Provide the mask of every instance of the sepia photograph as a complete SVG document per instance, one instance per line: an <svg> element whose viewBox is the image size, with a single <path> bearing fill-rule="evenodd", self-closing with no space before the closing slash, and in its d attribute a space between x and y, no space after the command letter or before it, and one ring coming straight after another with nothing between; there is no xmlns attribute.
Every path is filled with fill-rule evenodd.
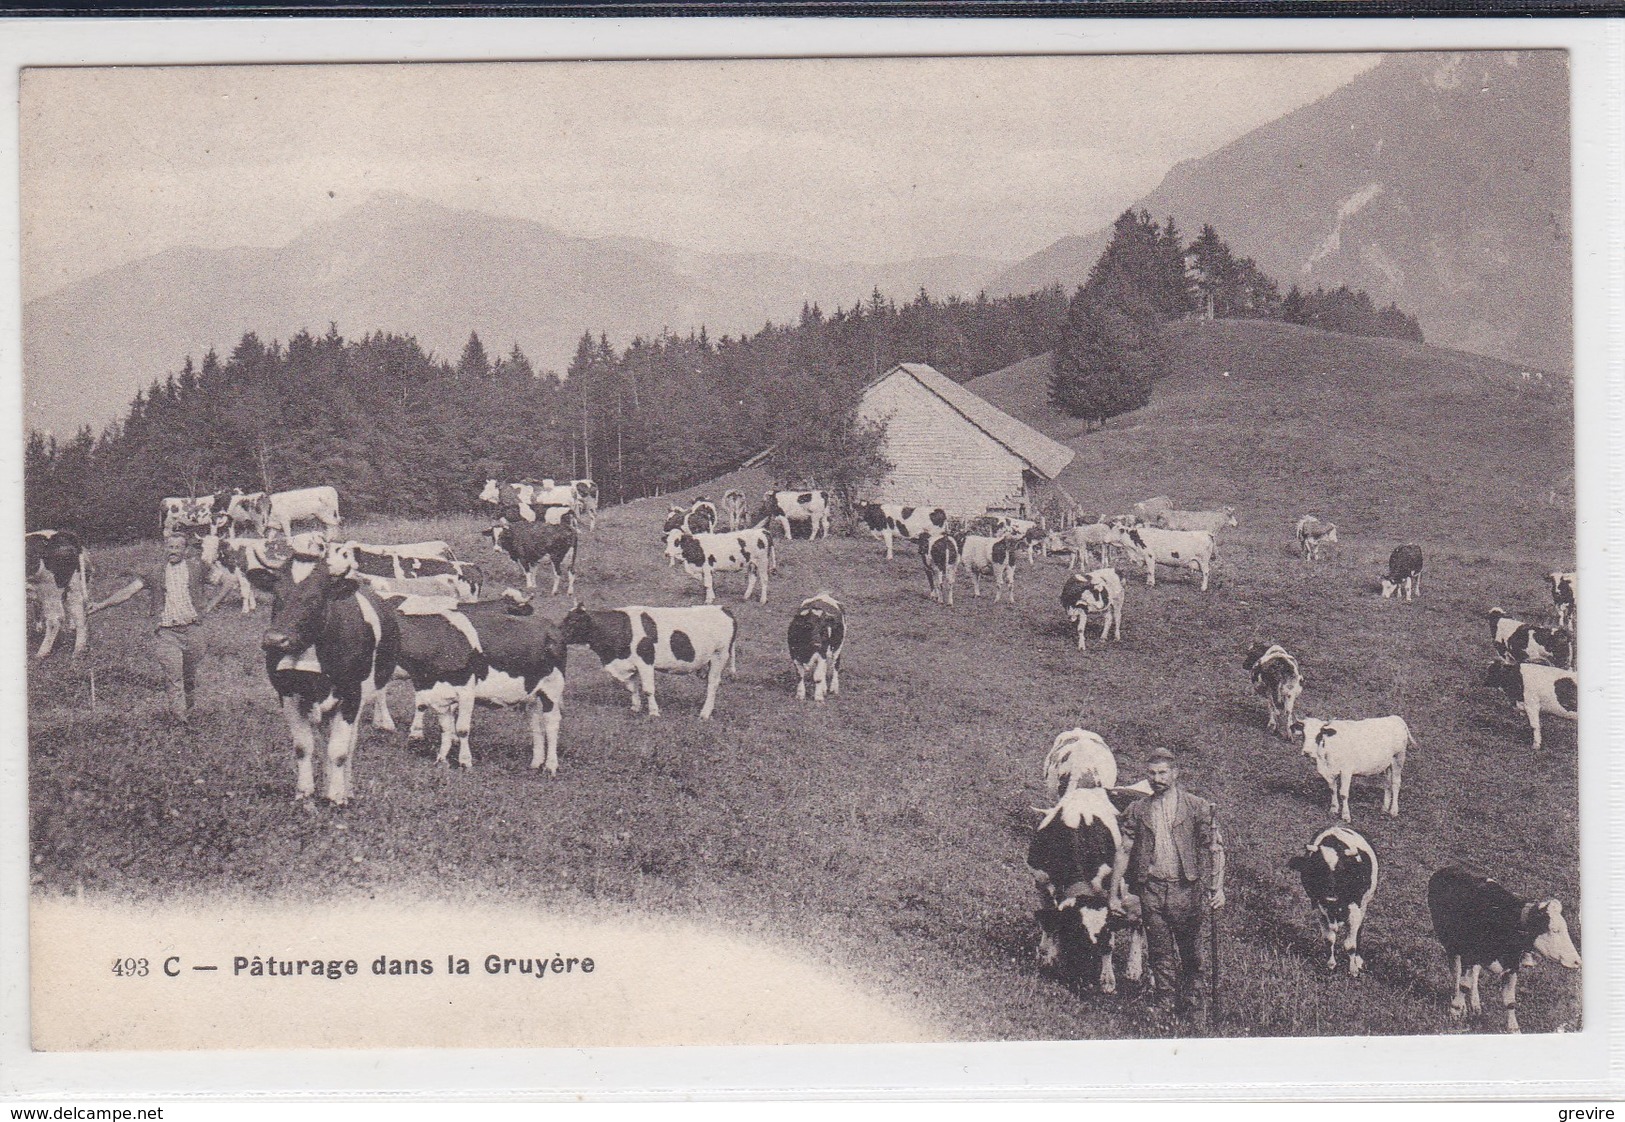
<svg viewBox="0 0 1625 1122"><path fill-rule="evenodd" d="M28 1042L39 1053L324 1048L499 1049L1255 1039L1434 1038L1579 1035L1609 1016L1584 983L1608 947L1583 851L1571 52L1517 49L26 67L19 78L21 507L26 563Z"/></svg>

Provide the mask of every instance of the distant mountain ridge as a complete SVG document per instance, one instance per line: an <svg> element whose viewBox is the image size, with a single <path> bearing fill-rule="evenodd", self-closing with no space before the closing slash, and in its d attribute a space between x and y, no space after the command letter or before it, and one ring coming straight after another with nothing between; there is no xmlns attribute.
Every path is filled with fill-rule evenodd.
<svg viewBox="0 0 1625 1122"><path fill-rule="evenodd" d="M67 435L84 422L99 426L121 414L137 389L177 371L188 354L198 359L212 346L225 355L247 331L282 340L304 328L320 335L331 321L348 337L379 329L413 335L435 354L455 360L472 330L492 355L506 354L516 341L539 369L564 370L583 331L604 332L617 344L667 328L682 335L704 324L713 337L758 330L768 321L793 321L805 302L849 306L878 288L901 302L924 286L934 295L973 295L1000 263L973 257L939 257L916 262L827 264L779 254L706 254L635 237L575 237L528 220L450 208L387 192L332 220L311 227L280 248L176 248L115 268L34 299L24 307L25 424Z"/></svg>
<svg viewBox="0 0 1625 1122"><path fill-rule="evenodd" d="M1573 367L1568 63L1562 51L1395 54L1326 97L1248 133L1219 151L1175 166L1156 189L1133 204L1159 219L1172 215L1188 239L1212 223L1238 255L1250 256L1285 289L1347 284L1418 317L1429 342L1561 372ZM1059 240L993 279L988 293L1025 292L1058 281L1069 288L1082 282L1106 245L1109 229Z"/></svg>

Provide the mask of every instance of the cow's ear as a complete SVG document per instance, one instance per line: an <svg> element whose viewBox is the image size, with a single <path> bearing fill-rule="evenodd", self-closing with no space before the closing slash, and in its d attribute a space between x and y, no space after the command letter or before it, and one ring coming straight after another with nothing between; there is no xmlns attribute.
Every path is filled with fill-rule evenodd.
<svg viewBox="0 0 1625 1122"><path fill-rule="evenodd" d="M1337 730L1328 725L1322 727L1317 739L1324 739L1337 735Z"/></svg>

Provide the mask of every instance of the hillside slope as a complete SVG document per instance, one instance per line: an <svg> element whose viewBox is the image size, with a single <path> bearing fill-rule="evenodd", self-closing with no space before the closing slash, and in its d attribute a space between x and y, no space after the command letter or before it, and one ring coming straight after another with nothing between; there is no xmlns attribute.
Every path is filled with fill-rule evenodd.
<svg viewBox="0 0 1625 1122"><path fill-rule="evenodd" d="M1284 288L1352 285L1417 316L1430 342L1561 371L1572 365L1571 229L1567 66L1563 52L1398 53L1329 96L1253 131L1213 154L1175 166L1155 190L1132 204L1160 218L1171 214L1189 237L1212 223L1238 254L1250 256ZM1005 272L989 286L990 293L1024 292L1058 281L1070 287L1083 281L1106 244L1107 229L1060 240Z"/></svg>
<svg viewBox="0 0 1625 1122"><path fill-rule="evenodd" d="M1038 356L968 383L969 389L1079 452L1059 481L1088 509L1114 512L1151 495L1166 493L1188 508L1233 503L1247 522L1283 528L1307 512L1331 518L1358 538L1443 540L1489 552L1506 548L1512 527L1525 545L1548 543L1553 563L1572 555L1573 415L1567 384L1526 385L1516 369L1492 359L1390 340L1355 338L1269 321L1221 321L1177 323L1167 331L1172 373L1156 385L1151 404L1086 435L1081 422L1055 412L1047 403L1048 356Z"/></svg>

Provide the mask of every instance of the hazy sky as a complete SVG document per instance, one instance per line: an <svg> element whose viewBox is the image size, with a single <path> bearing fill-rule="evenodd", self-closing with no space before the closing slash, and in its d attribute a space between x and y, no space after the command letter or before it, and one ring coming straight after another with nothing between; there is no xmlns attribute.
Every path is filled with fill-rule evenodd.
<svg viewBox="0 0 1625 1122"><path fill-rule="evenodd" d="M277 245L387 189L450 205L535 219L569 234L641 236L708 251L786 251L821 260L892 261L957 252L1015 261L1068 234L1088 233L1158 181L1177 161L1208 153L1258 125L1327 94L1376 62L1377 56L1326 54L964 59L425 64L25 70L22 94L23 289L29 298L116 264L175 246Z"/></svg>

